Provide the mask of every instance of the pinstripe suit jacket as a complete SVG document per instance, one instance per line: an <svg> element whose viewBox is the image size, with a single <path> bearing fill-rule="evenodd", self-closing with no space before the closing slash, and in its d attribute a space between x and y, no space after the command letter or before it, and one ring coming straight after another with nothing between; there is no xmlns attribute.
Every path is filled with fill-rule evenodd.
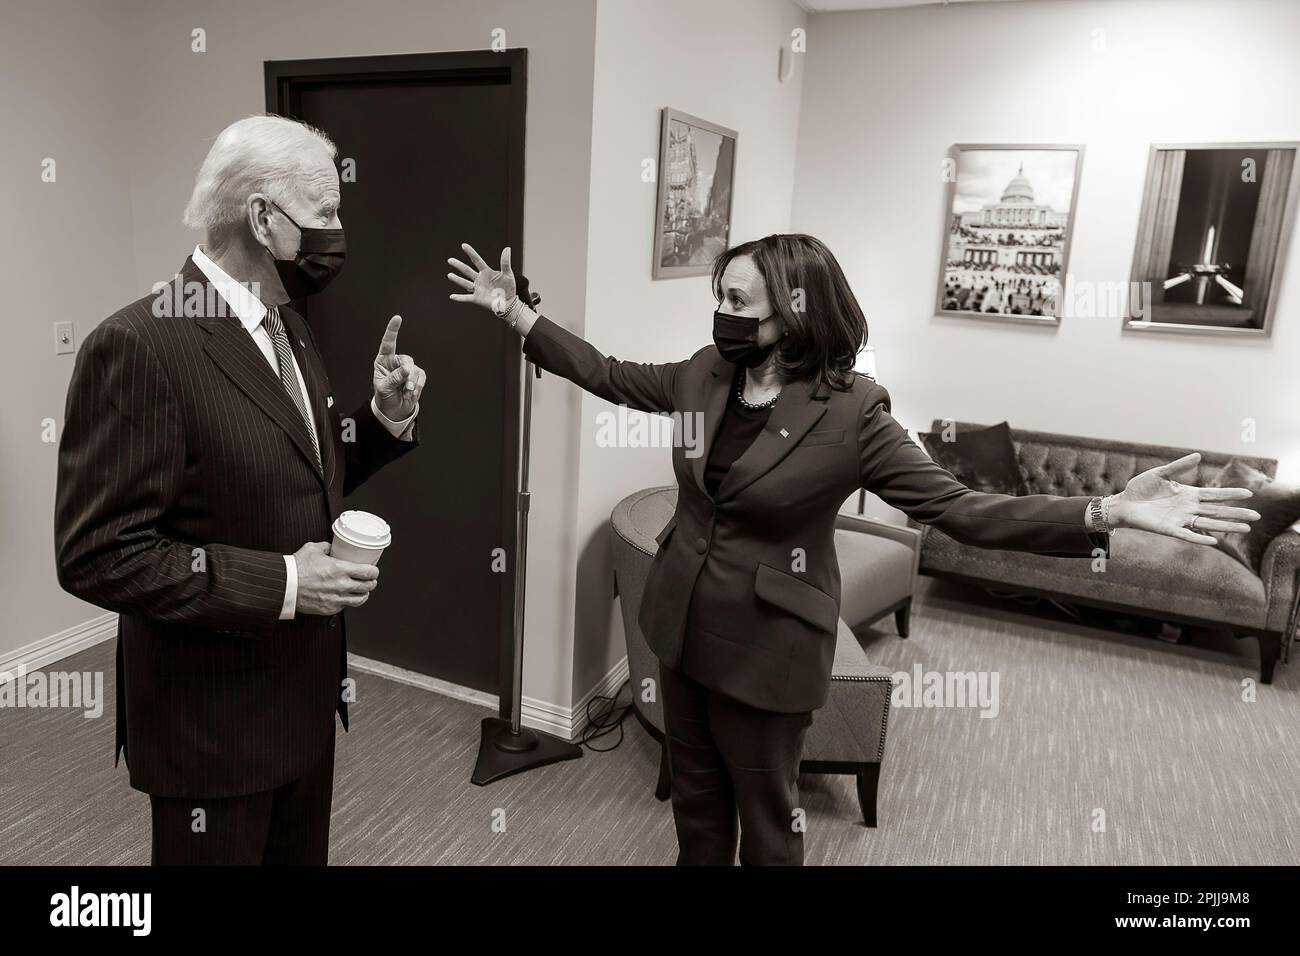
<svg viewBox="0 0 1300 956"><path fill-rule="evenodd" d="M1079 557L1109 551L1108 535L1088 533L1085 523L1086 496L986 494L968 488L924 453L890 415L890 397L884 388L862 375L845 392L797 381L786 385L762 432L733 464L713 496L705 489L705 466L734 380L735 368L710 345L684 361L652 366L613 359L545 317L539 317L523 342L529 359L600 397L643 411L702 416L703 446L690 451L676 442L671 455L679 492L675 514L658 537L659 547L645 583L638 621L651 649L665 666L680 667L685 641L691 641L691 678L754 707L777 712L804 712L824 705L829 688L839 612L840 576L834 541L835 520L841 504L862 486L922 523L933 524L960 541L980 547Z"/></svg>
<svg viewBox="0 0 1300 956"><path fill-rule="evenodd" d="M345 420L334 407L326 369L305 321L287 307L280 313L311 398L323 463L318 465L303 418L252 339L190 258L173 284L112 314L87 337L75 361L59 450L55 526L58 577L65 590L118 614L116 754L126 753L132 787L159 796L222 797L263 791L295 779L318 761L331 739L336 711L347 729L347 709L339 688L347 670L343 615L279 618L286 587L285 558L309 541L328 541L344 495L417 443L395 438L376 421L367 403Z"/></svg>

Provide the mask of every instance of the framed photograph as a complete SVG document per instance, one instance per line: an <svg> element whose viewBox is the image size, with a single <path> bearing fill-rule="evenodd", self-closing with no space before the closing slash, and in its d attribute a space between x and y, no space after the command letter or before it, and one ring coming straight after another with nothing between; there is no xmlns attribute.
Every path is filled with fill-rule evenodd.
<svg viewBox="0 0 1300 956"><path fill-rule="evenodd" d="M949 167L944 244L937 296L936 314L1041 324L1059 324L1084 149L1083 145L1055 145L959 144L954 146Z"/></svg>
<svg viewBox="0 0 1300 956"><path fill-rule="evenodd" d="M1132 286L1125 328L1143 331L1186 332L1269 336L1280 279L1280 259L1292 228L1300 170L1296 162L1297 143L1153 145L1149 159L1131 276Z"/></svg>
<svg viewBox="0 0 1300 956"><path fill-rule="evenodd" d="M714 258L728 247L732 204L737 135L735 131L665 107L661 116L657 201L652 275L654 279L704 275L709 273Z"/></svg>

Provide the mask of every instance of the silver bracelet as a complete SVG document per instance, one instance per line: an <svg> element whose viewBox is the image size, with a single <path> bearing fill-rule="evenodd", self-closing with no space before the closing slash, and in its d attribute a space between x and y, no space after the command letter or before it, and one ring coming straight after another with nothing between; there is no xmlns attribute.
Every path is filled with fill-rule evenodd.
<svg viewBox="0 0 1300 956"><path fill-rule="evenodd" d="M515 329L519 320L522 316L523 306L522 302L516 294L515 300L505 314L512 315L508 322L509 329Z"/></svg>

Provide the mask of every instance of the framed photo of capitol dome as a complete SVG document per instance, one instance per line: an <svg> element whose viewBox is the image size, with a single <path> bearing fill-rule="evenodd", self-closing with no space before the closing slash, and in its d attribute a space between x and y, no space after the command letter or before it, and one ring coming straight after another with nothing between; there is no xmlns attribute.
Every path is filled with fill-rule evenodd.
<svg viewBox="0 0 1300 956"><path fill-rule="evenodd" d="M936 314L1037 324L1059 324L1084 151L1083 145L1055 145L957 144L943 169L948 186L943 254L937 293Z"/></svg>

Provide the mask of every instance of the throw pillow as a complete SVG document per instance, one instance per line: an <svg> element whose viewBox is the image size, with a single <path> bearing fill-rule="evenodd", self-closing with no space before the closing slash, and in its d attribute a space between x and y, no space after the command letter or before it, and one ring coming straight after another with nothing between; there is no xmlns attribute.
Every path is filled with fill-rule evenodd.
<svg viewBox="0 0 1300 956"><path fill-rule="evenodd" d="M942 433L920 433L919 437L932 458L964 484L976 491L1018 495L1027 494L1008 422L980 429L956 428L953 441L944 441Z"/></svg>
<svg viewBox="0 0 1300 956"><path fill-rule="evenodd" d="M1272 540L1300 519L1300 488L1282 484L1234 457L1223 468L1211 483L1211 487L1244 487L1254 492L1251 498L1231 503L1257 511L1261 516L1247 533L1211 532L1219 541L1219 547L1255 573L1259 573L1264 552Z"/></svg>

